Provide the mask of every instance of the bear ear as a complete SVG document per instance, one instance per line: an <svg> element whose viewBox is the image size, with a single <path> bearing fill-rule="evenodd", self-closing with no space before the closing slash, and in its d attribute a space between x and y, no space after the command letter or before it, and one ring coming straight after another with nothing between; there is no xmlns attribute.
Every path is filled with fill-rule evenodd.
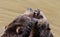
<svg viewBox="0 0 60 37"><path fill-rule="evenodd" d="M38 15L36 16L40 15L40 11L41 10L38 9L34 10L34 13Z"/></svg>
<svg viewBox="0 0 60 37"><path fill-rule="evenodd" d="M38 9L36 9L37 13L38 16L40 14L40 10Z"/></svg>
<svg viewBox="0 0 60 37"><path fill-rule="evenodd" d="M28 11L32 12L33 11L32 8L27 8L27 12Z"/></svg>

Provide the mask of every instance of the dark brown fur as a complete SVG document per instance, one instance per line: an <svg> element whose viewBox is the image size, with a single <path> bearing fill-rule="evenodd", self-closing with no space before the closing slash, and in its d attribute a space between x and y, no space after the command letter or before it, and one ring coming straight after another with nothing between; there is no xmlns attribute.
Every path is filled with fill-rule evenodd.
<svg viewBox="0 0 60 37"><path fill-rule="evenodd" d="M5 31L3 35L0 37L29 37L32 26L36 24L35 22L36 22L34 19L30 20L32 19L26 16L18 16L14 21L7 26ZM16 31L17 27L19 27L21 28L17 30L20 30L18 32Z"/></svg>
<svg viewBox="0 0 60 37"><path fill-rule="evenodd" d="M32 37L53 37L53 35L49 26L49 24L47 20L48 19L44 19L46 18L42 15L44 14L40 14L40 10L38 9L33 12L38 12L34 14L34 18L38 19L38 24L37 25L33 27ZM35 16L35 14L36 14L36 15Z"/></svg>
<svg viewBox="0 0 60 37"><path fill-rule="evenodd" d="M19 16L11 23L6 27L6 30L5 33L2 35L2 37L29 37L30 36L30 37L53 37L53 34L51 33L51 29L50 30L49 23L47 21L45 21L44 17L42 15L40 15L40 11L39 10L36 10L38 14L39 13L39 14L35 15L35 13L29 15L27 14L25 15L24 13L23 16ZM37 18L39 24L36 23L37 21L36 21ZM26 32L26 29L29 29L27 30L28 32ZM21 29L18 29L19 26ZM39 21L42 20L43 22ZM18 29L18 31L15 30ZM31 17L33 17L32 19ZM23 27L22 29L21 27ZM34 20L32 21L32 20ZM43 23L43 22L45 22ZM21 25L23 25L21 26ZM24 31L22 32L22 31ZM32 16L31 15L32 15ZM25 16L26 16L26 17ZM30 17L31 16L31 17ZM28 18L27 17L28 17ZM30 18L29 17L30 17ZM34 18L35 18L35 19ZM44 19L44 20L43 20ZM42 24L41 23L42 23ZM33 25L33 26L32 26ZM26 28L27 27L27 28ZM26 28L26 29L25 28ZM32 32L32 33L31 33Z"/></svg>

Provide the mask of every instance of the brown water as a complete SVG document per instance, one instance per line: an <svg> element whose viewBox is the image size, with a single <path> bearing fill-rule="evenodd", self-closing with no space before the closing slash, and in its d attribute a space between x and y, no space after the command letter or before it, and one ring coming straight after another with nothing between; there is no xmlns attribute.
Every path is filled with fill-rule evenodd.
<svg viewBox="0 0 60 37"><path fill-rule="evenodd" d="M26 10L26 8L30 7L34 9L38 8L42 10L40 11L43 11L47 18L50 24L51 29L52 33L53 31L54 37L60 37L60 0L0 0L0 36L4 31L4 27L10 23L15 17L22 13Z"/></svg>

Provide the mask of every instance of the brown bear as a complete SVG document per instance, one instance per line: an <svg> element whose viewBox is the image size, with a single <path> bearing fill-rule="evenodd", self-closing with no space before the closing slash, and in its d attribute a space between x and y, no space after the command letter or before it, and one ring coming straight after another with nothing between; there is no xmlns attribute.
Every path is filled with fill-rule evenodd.
<svg viewBox="0 0 60 37"><path fill-rule="evenodd" d="M37 20L31 19L30 17L24 16L20 16L18 17L14 20L13 21L13 22L9 24L6 28L5 32L4 33L1 37L29 37L31 30L32 26L36 25L37 24Z"/></svg>

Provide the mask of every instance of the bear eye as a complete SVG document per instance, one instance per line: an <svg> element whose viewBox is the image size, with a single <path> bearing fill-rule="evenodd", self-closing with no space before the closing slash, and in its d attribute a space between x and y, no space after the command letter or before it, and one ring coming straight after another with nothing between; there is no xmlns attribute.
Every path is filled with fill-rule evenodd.
<svg viewBox="0 0 60 37"><path fill-rule="evenodd" d="M49 28L47 28L47 30L52 30Z"/></svg>
<svg viewBox="0 0 60 37"><path fill-rule="evenodd" d="M22 34L23 30L22 32L22 25L21 27L17 27L16 30L17 35L18 34Z"/></svg>

